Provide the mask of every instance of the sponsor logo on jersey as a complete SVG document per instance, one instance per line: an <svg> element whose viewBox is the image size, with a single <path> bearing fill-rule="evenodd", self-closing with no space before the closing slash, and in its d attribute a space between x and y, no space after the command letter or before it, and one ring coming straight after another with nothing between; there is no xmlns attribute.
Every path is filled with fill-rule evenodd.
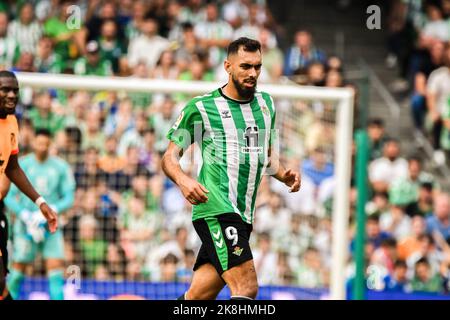
<svg viewBox="0 0 450 320"><path fill-rule="evenodd" d="M221 110L221 115L222 119L226 119L231 118L231 115L229 110L223 110L222 112Z"/></svg>

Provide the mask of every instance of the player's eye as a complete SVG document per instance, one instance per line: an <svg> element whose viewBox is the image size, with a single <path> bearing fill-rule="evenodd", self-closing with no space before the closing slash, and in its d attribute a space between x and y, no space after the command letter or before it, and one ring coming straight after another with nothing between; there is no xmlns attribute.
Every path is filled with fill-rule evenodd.
<svg viewBox="0 0 450 320"><path fill-rule="evenodd" d="M259 65L255 65L255 70L260 70L262 66L260 63Z"/></svg>

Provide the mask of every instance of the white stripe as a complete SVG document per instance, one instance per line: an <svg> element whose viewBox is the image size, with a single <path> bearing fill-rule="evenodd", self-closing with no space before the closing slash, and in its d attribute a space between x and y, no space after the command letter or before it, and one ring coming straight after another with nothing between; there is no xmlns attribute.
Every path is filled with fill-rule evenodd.
<svg viewBox="0 0 450 320"><path fill-rule="evenodd" d="M207 113L204 107L203 102L201 99L200 101L196 102L196 105L202 117L205 129L205 136L209 135L214 138L214 132L212 129ZM236 201L230 201L232 206L237 214L239 211L236 206ZM229 165L229 163L227 160L227 165ZM214 102L217 104L217 101ZM208 93L207 95L204 96L208 96Z"/></svg>
<svg viewBox="0 0 450 320"><path fill-rule="evenodd" d="M239 174L239 145L238 134L236 126L234 121L232 117L231 111L227 102L224 98L220 97L214 100L219 112L226 137L226 145L227 167L227 171L229 183L228 187L229 191L228 197L236 213L240 213L237 207L237 198L238 190L237 190ZM228 112L227 114L230 118L222 118L222 112Z"/></svg>
<svg viewBox="0 0 450 320"><path fill-rule="evenodd" d="M250 167L247 185L246 200L245 199L246 208L244 213L245 219L246 217L247 222L251 223L251 208L252 198L254 190L258 163L258 159L259 155L255 152L249 152L250 163ZM257 126L251 109L250 104L242 104L241 108L243 115L244 120L246 124L246 127L253 126Z"/></svg>
<svg viewBox="0 0 450 320"><path fill-rule="evenodd" d="M264 99L263 98L261 93L256 94L259 106L265 106L270 114L266 115L263 111L262 113L264 118L265 127L265 131L264 152L265 150L264 157L264 165L262 169L261 174L262 175L264 174L268 164L269 158L268 160L267 154L269 146L270 133L271 127L271 119L270 110L267 105Z"/></svg>

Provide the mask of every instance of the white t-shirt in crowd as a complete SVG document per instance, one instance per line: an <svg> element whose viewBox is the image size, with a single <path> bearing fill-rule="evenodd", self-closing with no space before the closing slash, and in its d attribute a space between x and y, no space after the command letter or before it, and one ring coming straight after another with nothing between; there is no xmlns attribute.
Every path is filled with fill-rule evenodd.
<svg viewBox="0 0 450 320"><path fill-rule="evenodd" d="M429 77L427 85L427 91L432 94L436 94L436 107L438 112L442 114L446 109L447 104L449 103L450 95L450 68L444 66L437 69L432 72Z"/></svg>
<svg viewBox="0 0 450 320"><path fill-rule="evenodd" d="M373 160L370 164L369 167L369 178L371 182L384 182L390 184L391 182L401 178L406 178L408 175L408 163L405 159L401 158L397 158L396 160L392 161L387 158L384 157Z"/></svg>

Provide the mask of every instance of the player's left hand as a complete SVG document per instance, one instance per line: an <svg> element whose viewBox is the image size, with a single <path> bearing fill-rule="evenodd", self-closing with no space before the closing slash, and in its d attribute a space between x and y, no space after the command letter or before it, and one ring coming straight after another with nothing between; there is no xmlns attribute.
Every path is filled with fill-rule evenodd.
<svg viewBox="0 0 450 320"><path fill-rule="evenodd" d="M301 180L300 175L298 172L295 172L290 169L286 170L286 171L284 175L284 179L283 180L286 185L291 188L290 189L289 192L298 192L300 188L301 184Z"/></svg>
<svg viewBox="0 0 450 320"><path fill-rule="evenodd" d="M46 219L48 224L49 230L52 233L56 232L58 225L57 215L55 211L50 208L46 203L44 203L40 206L40 210L43 215Z"/></svg>

